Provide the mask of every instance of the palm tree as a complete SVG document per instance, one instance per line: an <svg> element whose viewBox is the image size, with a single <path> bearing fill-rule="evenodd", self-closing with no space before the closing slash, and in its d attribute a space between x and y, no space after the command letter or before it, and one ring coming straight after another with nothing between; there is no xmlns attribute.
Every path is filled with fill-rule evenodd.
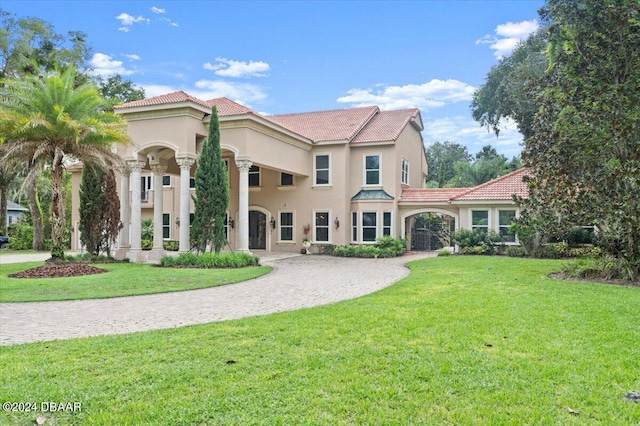
<svg viewBox="0 0 640 426"><path fill-rule="evenodd" d="M105 110L105 103L94 85L86 84L74 87L76 72L73 68L42 77L30 76L5 81L0 97L0 160L6 165L17 165L24 162L31 164L43 164L51 169L53 194L52 201L52 261L64 259L63 241L65 222L65 210L62 181L65 164L75 159L107 169L121 166L122 159L110 149L114 143L127 143L129 139L126 133L124 119Z"/></svg>

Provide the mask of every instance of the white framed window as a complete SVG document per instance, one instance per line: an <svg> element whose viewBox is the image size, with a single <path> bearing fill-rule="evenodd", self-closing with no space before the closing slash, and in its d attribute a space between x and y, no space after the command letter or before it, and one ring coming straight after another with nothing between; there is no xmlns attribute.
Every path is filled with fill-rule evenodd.
<svg viewBox="0 0 640 426"><path fill-rule="evenodd" d="M361 217L362 231L362 235L361 242L368 243L375 242L377 237L377 212L362 212Z"/></svg>
<svg viewBox="0 0 640 426"><path fill-rule="evenodd" d="M167 187L171 186L171 176L169 175L163 175L162 178L162 182L163 186Z"/></svg>
<svg viewBox="0 0 640 426"><path fill-rule="evenodd" d="M358 239L358 223L357 219L358 217L357 212L352 212L351 215L351 223L352 229L351 242L356 243Z"/></svg>
<svg viewBox="0 0 640 426"><path fill-rule="evenodd" d="M142 176L141 177L141 200L144 204L145 203L149 202L149 193L152 188L152 176L150 175L144 175Z"/></svg>
<svg viewBox="0 0 640 426"><path fill-rule="evenodd" d="M279 185L282 186L293 186L295 185L294 181L294 177L292 174L281 172L280 175L280 180Z"/></svg>
<svg viewBox="0 0 640 426"><path fill-rule="evenodd" d="M380 185L381 179L381 155L364 155L364 185Z"/></svg>
<svg viewBox="0 0 640 426"><path fill-rule="evenodd" d="M294 212L290 211L279 211L279 232L278 234L279 240L285 242L294 241Z"/></svg>
<svg viewBox="0 0 640 426"><path fill-rule="evenodd" d="M515 234L509 232L509 228L514 221L516 217L516 210L498 210L498 219L499 233L502 237L505 242L516 243Z"/></svg>
<svg viewBox="0 0 640 426"><path fill-rule="evenodd" d="M248 175L249 187L260 187L261 185L261 171L260 167L254 165L249 168Z"/></svg>
<svg viewBox="0 0 640 426"><path fill-rule="evenodd" d="M472 210L472 230L479 229L486 233L489 228L489 210Z"/></svg>
<svg viewBox="0 0 640 426"><path fill-rule="evenodd" d="M315 154L314 157L314 185L320 186L325 185L331 185L331 180L330 165L331 159L329 154Z"/></svg>
<svg viewBox="0 0 640 426"><path fill-rule="evenodd" d="M225 217L224 227L224 231L225 241L229 242L229 229L230 217L229 212L226 212Z"/></svg>
<svg viewBox="0 0 640 426"><path fill-rule="evenodd" d="M170 237L170 231L171 225L170 227L171 221L171 215L168 213L163 213L162 220L162 231L163 239L169 239Z"/></svg>
<svg viewBox="0 0 640 426"><path fill-rule="evenodd" d="M408 160L404 159L402 159L401 166L401 183L407 185L409 184L409 164Z"/></svg>
<svg viewBox="0 0 640 426"><path fill-rule="evenodd" d="M383 212L382 237L383 236L391 236L392 234L392 213L390 212Z"/></svg>
<svg viewBox="0 0 640 426"><path fill-rule="evenodd" d="M330 211L314 211L314 242L330 242Z"/></svg>

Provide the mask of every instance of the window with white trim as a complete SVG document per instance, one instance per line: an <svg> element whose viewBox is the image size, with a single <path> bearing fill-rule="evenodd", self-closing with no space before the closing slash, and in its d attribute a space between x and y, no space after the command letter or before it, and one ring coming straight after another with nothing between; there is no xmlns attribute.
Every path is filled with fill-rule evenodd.
<svg viewBox="0 0 640 426"><path fill-rule="evenodd" d="M292 174L281 172L280 175L280 186L293 186L294 184L294 178Z"/></svg>
<svg viewBox="0 0 640 426"><path fill-rule="evenodd" d="M326 154L318 154L314 156L314 185L330 185L330 155Z"/></svg>
<svg viewBox="0 0 640 426"><path fill-rule="evenodd" d="M377 212L363 212L361 217L363 218L361 222L362 226L362 242L375 242L377 237Z"/></svg>
<svg viewBox="0 0 640 426"><path fill-rule="evenodd" d="M380 185L380 155L366 155L364 160L365 164L365 185Z"/></svg>
<svg viewBox="0 0 640 426"><path fill-rule="evenodd" d="M510 228L511 224L515 221L516 214L516 210L498 210L498 217L499 233L502 237L505 242L515 243L515 234L510 232Z"/></svg>
<svg viewBox="0 0 640 426"><path fill-rule="evenodd" d="M293 241L294 239L293 231L294 227L294 213L290 211L288 212L280 212L279 229L279 241Z"/></svg>
<svg viewBox="0 0 640 426"><path fill-rule="evenodd" d="M486 233L489 227L489 210L472 210L472 230L478 229Z"/></svg>
<svg viewBox="0 0 640 426"><path fill-rule="evenodd" d="M383 212L383 218L382 235L385 236L391 236L392 228L391 212Z"/></svg>
<svg viewBox="0 0 640 426"><path fill-rule="evenodd" d="M317 211L313 214L315 215L314 225L314 241L321 242L330 242L329 235L330 226L329 222L330 212L326 211Z"/></svg>
<svg viewBox="0 0 640 426"><path fill-rule="evenodd" d="M170 221L171 215L168 213L163 213L162 220L162 231L163 239L169 239L170 237Z"/></svg>
<svg viewBox="0 0 640 426"><path fill-rule="evenodd" d="M249 168L248 175L249 187L258 187L260 186L261 178L261 172L260 167L254 165Z"/></svg>
<svg viewBox="0 0 640 426"><path fill-rule="evenodd" d="M144 204L145 203L149 202L149 191L151 190L152 186L152 176L150 175L144 175L142 176L141 177L141 200Z"/></svg>
<svg viewBox="0 0 640 426"><path fill-rule="evenodd" d="M352 212L351 218L352 224L352 232L351 241L353 242L357 242L358 230L357 225L357 212Z"/></svg>
<svg viewBox="0 0 640 426"><path fill-rule="evenodd" d="M407 185L409 184L409 164L408 160L402 159L401 168L401 183Z"/></svg>

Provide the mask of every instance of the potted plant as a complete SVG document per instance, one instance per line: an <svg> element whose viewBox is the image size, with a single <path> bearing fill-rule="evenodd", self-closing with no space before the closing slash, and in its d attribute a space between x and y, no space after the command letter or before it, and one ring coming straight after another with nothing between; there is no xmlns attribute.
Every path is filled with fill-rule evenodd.
<svg viewBox="0 0 640 426"><path fill-rule="evenodd" d="M309 224L307 224L303 226L303 232L304 236L302 240L302 244L303 248L301 252L303 254L310 254L309 248L311 247L311 241L308 236L309 233L311 228Z"/></svg>

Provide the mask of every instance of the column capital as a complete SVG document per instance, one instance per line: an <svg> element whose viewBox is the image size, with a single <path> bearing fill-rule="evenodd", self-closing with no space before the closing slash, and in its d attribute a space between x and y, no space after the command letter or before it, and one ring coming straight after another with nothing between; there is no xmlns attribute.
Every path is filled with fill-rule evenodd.
<svg viewBox="0 0 640 426"><path fill-rule="evenodd" d="M235 162L240 172L248 172L253 163L250 159L246 158L236 158Z"/></svg>
<svg viewBox="0 0 640 426"><path fill-rule="evenodd" d="M127 159L126 161L128 168L131 172L135 172L140 173L145 164L145 163L141 162L136 159Z"/></svg>
<svg viewBox="0 0 640 426"><path fill-rule="evenodd" d="M180 169L190 169L193 164L195 163L195 159L191 158L176 158L176 163L179 165Z"/></svg>
<svg viewBox="0 0 640 426"><path fill-rule="evenodd" d="M118 173L123 177L125 178L130 176L130 168L127 166L129 165L124 164L117 168Z"/></svg>
<svg viewBox="0 0 640 426"><path fill-rule="evenodd" d="M158 164L154 164L150 166L155 176L162 176L167 169L167 166Z"/></svg>

